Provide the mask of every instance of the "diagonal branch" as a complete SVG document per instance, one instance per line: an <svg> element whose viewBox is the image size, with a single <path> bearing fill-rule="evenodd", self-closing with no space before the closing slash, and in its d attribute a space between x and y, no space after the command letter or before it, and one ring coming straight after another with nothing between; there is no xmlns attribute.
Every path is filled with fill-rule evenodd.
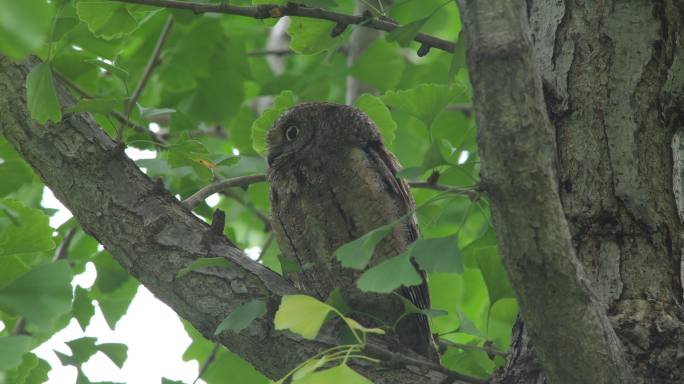
<svg viewBox="0 0 684 384"><path fill-rule="evenodd" d="M351 15L326 10L318 8L310 8L291 3L286 5L264 4L253 6L239 6L226 3L214 4L188 2L175 0L109 0L119 2L141 4L169 8L184 9L199 13L218 13L239 15L257 19L278 18L285 16L295 16L333 21L342 25L350 25L354 24L373 29L389 32L401 26L391 21L371 17ZM423 33L416 33L414 40L427 46L432 47L448 52L454 52L456 46L453 42L445 40Z"/></svg>
<svg viewBox="0 0 684 384"><path fill-rule="evenodd" d="M172 195L146 176L123 152L123 148L106 135L87 113L74 114L49 127L41 126L31 121L24 99L26 75L34 64L14 63L0 55L0 88L9 91L0 93L0 131L74 216L84 230L95 237L120 264L160 299L209 339L219 342L249 362L268 377L277 379L308 358L336 344L336 339L324 332L316 341L304 340L288 332L278 332L273 329L273 318L283 295L299 293L290 283L269 269L251 260L182 205ZM392 352L390 346L398 344L389 335L370 340L365 353L385 359L380 364L354 363L353 367L376 383L412 384L417 383L436 384L447 378L481 384L483 380L452 372L410 352ZM264 301L268 312L239 333L225 332L215 337L214 331L219 323L238 306L256 299ZM229 261L231 268L203 268L177 278L177 272L200 257L222 257ZM68 106L74 103L61 83L56 83L59 98Z"/></svg>

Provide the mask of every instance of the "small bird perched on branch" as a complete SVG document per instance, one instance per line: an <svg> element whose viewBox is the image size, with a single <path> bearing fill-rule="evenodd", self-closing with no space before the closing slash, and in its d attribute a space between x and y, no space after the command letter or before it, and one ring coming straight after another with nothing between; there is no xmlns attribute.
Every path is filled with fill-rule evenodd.
<svg viewBox="0 0 684 384"><path fill-rule="evenodd" d="M356 287L356 281L362 272L342 267L333 254L336 249L376 228L406 216L377 246L370 262L371 266L405 251L410 244L418 238L418 229L412 212L415 205L407 184L396 176L399 166L395 156L386 149L378 128L364 113L353 107L328 103L305 103L292 108L280 117L268 133L268 178L270 185L271 217L274 234L284 258L299 266L286 276L301 290L324 301L335 289L339 289L354 311L353 317L368 326L392 325L404 312L404 305L397 295L385 295L363 292ZM427 318L419 314L412 314L400 320L396 330L401 342L416 352L433 359L437 357ZM401 288L397 291L419 308L429 308L430 300L424 272L419 271L424 280L421 285Z"/></svg>

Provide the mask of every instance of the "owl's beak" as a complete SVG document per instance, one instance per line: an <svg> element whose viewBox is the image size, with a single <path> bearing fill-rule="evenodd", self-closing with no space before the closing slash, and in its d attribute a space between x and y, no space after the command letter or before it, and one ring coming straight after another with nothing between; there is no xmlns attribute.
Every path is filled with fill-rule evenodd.
<svg viewBox="0 0 684 384"><path fill-rule="evenodd" d="M273 163L277 157L281 155L281 153L277 151L270 151L268 154L267 158L267 162L269 166L270 167Z"/></svg>

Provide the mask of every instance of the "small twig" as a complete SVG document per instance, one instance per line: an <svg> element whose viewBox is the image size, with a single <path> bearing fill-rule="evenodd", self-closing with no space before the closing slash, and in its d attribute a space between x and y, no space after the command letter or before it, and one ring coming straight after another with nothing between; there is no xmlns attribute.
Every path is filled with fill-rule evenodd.
<svg viewBox="0 0 684 384"><path fill-rule="evenodd" d="M458 343L443 339L439 339L438 342L441 346L449 347L453 347L463 349L478 350L482 350L491 355L495 355L505 357L508 355L504 352L492 346L486 345L482 346L470 344L466 344Z"/></svg>
<svg viewBox="0 0 684 384"><path fill-rule="evenodd" d="M257 262L261 261L261 260L267 251L274 239L274 236L272 232L271 232L268 237L265 243L262 248L260 253L257 259L256 260Z"/></svg>
<svg viewBox="0 0 684 384"><path fill-rule="evenodd" d="M475 186L468 188L453 187L441 184L427 182L417 181L409 181L408 184L413 188L431 189L444 192L467 196L472 199L477 199L481 195L481 191L479 186Z"/></svg>
<svg viewBox="0 0 684 384"><path fill-rule="evenodd" d="M157 144L162 145L166 144L166 140L161 137L144 126L133 121L127 118L125 115L118 111L111 111L110 115L120 122L127 124L132 127L137 131L149 135L152 140ZM72 80L65 76L55 71L53 71L56 77L62 82L82 97L88 99L94 99L95 97L81 87Z"/></svg>
<svg viewBox="0 0 684 384"><path fill-rule="evenodd" d="M219 350L221 346L221 344L217 343L215 343L207 359L203 364L200 369L196 378L193 382L193 384L196 384L206 372L210 366L214 361Z"/></svg>
<svg viewBox="0 0 684 384"><path fill-rule="evenodd" d="M77 227L73 227L67 232L55 253L52 260L54 262L60 260L66 259L68 257L69 247L72 240L76 233Z"/></svg>
<svg viewBox="0 0 684 384"><path fill-rule="evenodd" d="M266 181L266 176L263 174L258 174L256 175L244 176L228 179L216 181L204 187L182 202L184 206L191 210L208 197L213 194L229 188L238 187L245 187L254 183Z"/></svg>
<svg viewBox="0 0 684 384"><path fill-rule="evenodd" d="M294 51L288 48L289 49L276 49L272 50L266 49L258 49L247 52L248 57L249 56L261 56L266 55L283 56L292 54L296 53Z"/></svg>
<svg viewBox="0 0 684 384"><path fill-rule="evenodd" d="M453 111L458 111L462 112L466 114L469 114L473 112L473 108L472 104L468 103L453 103L455 104L451 104L447 105L446 110Z"/></svg>
<svg viewBox="0 0 684 384"><path fill-rule="evenodd" d="M262 4L255 6L240 6L223 3L214 4L210 3L198 3L174 0L110 0L119 2L141 4L169 8L184 9L199 13L218 13L240 15L257 19L278 18L285 16L295 16L333 21L349 25L356 24L366 27L388 32L402 26L389 20L372 17L368 18L362 15L352 15L340 13L318 8L310 8L290 3L286 5ZM434 48L449 52L454 52L456 43L423 33L417 33L414 38L415 41L428 44Z"/></svg>
<svg viewBox="0 0 684 384"><path fill-rule="evenodd" d="M133 108L137 102L153 71L160 63L159 56L169 34L173 23L173 17L169 15L164 26L163 27L157 42L140 79L131 97L125 104L123 115L128 119ZM126 125L124 122L121 122L117 130L117 141L121 141L123 136L123 131Z"/></svg>

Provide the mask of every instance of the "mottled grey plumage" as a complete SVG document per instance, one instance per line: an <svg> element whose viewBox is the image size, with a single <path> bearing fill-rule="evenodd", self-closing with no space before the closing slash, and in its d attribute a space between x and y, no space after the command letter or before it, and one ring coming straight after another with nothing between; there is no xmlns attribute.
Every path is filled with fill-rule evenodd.
<svg viewBox="0 0 684 384"><path fill-rule="evenodd" d="M323 300L338 287L356 313L353 317L367 325L379 326L379 321L391 325L403 312L403 305L397 296L362 293L354 284L361 272L342 267L332 254L338 247L404 215L413 209L414 203L407 184L394 176L399 167L397 160L385 147L377 127L365 114L353 107L328 103L306 103L293 108L281 116L268 133L268 151L271 212L274 234L284 257L295 262L301 268L287 275L300 289ZM435 353L427 319L421 315L412 315L404 318L397 329L402 342L421 354L434 358ZM377 246L371 265L403 252L411 242L417 239L418 231L412 214ZM399 293L421 308L429 308L429 295L425 281L419 286L400 289Z"/></svg>

